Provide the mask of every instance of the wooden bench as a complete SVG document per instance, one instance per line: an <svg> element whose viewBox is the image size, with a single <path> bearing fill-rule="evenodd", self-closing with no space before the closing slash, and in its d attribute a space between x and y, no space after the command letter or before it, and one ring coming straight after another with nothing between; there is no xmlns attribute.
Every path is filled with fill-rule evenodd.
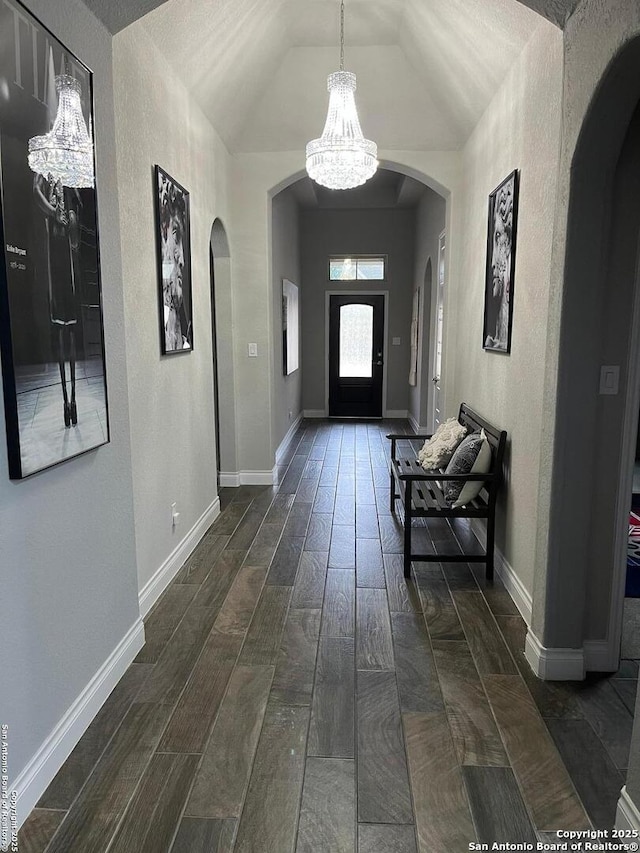
<svg viewBox="0 0 640 853"><path fill-rule="evenodd" d="M497 495L503 478L503 465L507 433L496 428L463 403L460 407L458 420L472 432L484 429L492 451L491 468L489 474L461 474L445 476L443 472L426 472L417 460L417 450L412 447L410 455L399 456L397 452L398 442L409 442L419 440L420 446L430 435L391 434L387 436L391 441L390 482L390 504L392 513L396 512L396 501L400 500L404 508L404 577L410 577L411 561L444 562L486 562L486 578L493 579L495 536L495 511ZM487 520L486 554L465 554L413 553L411 540L412 524L414 518L479 518ZM465 506L454 508L447 503L439 483L446 479L466 482L482 480L484 485L479 495Z"/></svg>

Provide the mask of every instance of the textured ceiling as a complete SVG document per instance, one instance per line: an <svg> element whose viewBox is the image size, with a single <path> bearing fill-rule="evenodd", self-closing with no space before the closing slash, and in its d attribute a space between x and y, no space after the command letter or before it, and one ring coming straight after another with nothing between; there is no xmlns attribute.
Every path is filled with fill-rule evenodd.
<svg viewBox="0 0 640 853"><path fill-rule="evenodd" d="M142 27L199 104L231 152L299 150L322 131L327 106L326 76L338 68L339 0L93 0L85 0L93 8L103 5L103 18L112 29L129 22L138 11L148 13L132 27ZM558 35L530 6L545 12L554 23L563 24L577 0L447 0L346 0L346 69L356 72L358 83L357 102L364 134L385 150L450 150L462 147L507 73L537 26L549 26L550 38Z"/></svg>

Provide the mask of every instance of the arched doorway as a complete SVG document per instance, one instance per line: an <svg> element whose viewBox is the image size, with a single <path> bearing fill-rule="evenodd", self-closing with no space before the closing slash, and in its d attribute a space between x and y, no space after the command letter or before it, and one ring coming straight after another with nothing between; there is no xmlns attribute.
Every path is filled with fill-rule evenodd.
<svg viewBox="0 0 640 853"><path fill-rule="evenodd" d="M211 304L213 372L214 390L214 408L218 481L220 486L240 486L237 470L237 451L236 446L232 306L231 275L231 255L225 227L217 218L212 225L210 244Z"/></svg>
<svg viewBox="0 0 640 853"><path fill-rule="evenodd" d="M559 353L553 471L550 507L548 562L542 646L566 652L581 650L587 669L616 671L619 658L632 471L640 402L640 305L637 266L640 222L640 38L628 43L612 62L595 95L581 132L572 163ZM606 380L611 366L619 371L619 391Z"/></svg>

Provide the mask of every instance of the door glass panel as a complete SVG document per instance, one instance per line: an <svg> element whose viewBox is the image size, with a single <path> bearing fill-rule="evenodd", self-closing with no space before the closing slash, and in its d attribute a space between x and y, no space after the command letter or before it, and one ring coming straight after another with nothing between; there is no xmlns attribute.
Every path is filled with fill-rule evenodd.
<svg viewBox="0 0 640 853"><path fill-rule="evenodd" d="M373 331L373 307L369 305L353 304L341 306L340 311L340 343L339 374L340 378L351 377L372 377Z"/></svg>

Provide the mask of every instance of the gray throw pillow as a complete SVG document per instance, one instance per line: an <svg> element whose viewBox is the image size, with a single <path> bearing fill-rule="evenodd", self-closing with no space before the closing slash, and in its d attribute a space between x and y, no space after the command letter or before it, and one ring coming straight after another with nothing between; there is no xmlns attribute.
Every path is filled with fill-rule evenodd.
<svg viewBox="0 0 640 853"><path fill-rule="evenodd" d="M491 457L489 444L483 431L473 433L465 438L458 447L447 467L445 474L455 474L486 473L489 469ZM448 481L443 478L444 494L445 500L453 506L458 506L468 502L478 494L482 487L482 482L466 483L462 481ZM472 486L466 490L469 494L463 502L459 500L464 489ZM476 462L481 460L483 464L477 467Z"/></svg>

